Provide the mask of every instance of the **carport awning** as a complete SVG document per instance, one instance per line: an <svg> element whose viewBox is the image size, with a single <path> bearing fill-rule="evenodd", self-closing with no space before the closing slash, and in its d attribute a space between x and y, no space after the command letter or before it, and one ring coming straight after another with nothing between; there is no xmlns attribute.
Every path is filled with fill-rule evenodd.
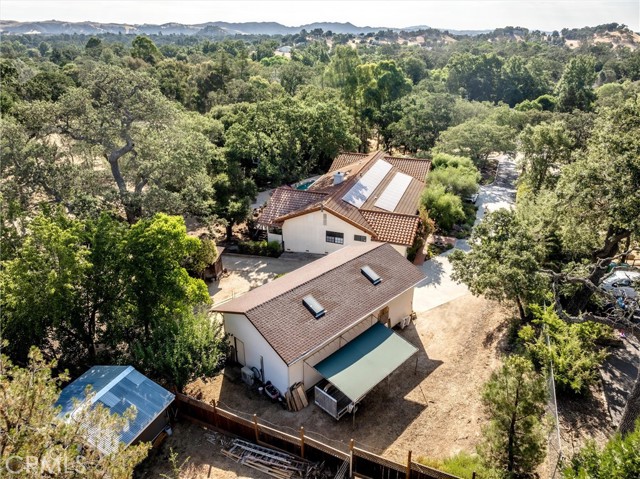
<svg viewBox="0 0 640 479"><path fill-rule="evenodd" d="M419 350L415 347L381 323L376 324L334 353L313 367L320 373L320 374L341 391L353 402L358 402L372 389Z"/></svg>

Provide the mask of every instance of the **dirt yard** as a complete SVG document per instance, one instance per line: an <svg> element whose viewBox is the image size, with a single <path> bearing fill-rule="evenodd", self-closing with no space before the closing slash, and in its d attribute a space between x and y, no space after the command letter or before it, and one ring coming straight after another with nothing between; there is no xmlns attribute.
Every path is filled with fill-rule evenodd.
<svg viewBox="0 0 640 479"><path fill-rule="evenodd" d="M306 434L344 450L350 439L354 438L358 446L401 462L405 461L408 450L412 450L414 456L444 457L462 450L473 451L480 437L480 430L485 421L478 391L493 369L500 364L500 343L506 331L507 320L511 312L496 303L469 295L420 314L416 322L399 333L419 348L417 367L415 360L408 361L386 381L377 386L361 403L353 428L350 416L338 422L316 407L312 405L297 413L285 411L225 374L204 382L199 380L190 385L186 392L205 401L216 400L220 406L246 417L256 413L261 422L276 425L283 430L297 434L300 426L304 426Z"/></svg>
<svg viewBox="0 0 640 479"><path fill-rule="evenodd" d="M164 474L173 479L172 465L168 457L172 451L178 454L176 463L181 466L186 459L186 462L179 475L180 479L201 479L205 478L218 479L229 479L233 478L246 479L268 479L270 476L235 462L221 453L222 444L220 440L225 438L225 436L186 422L181 422L176 427L173 434L152 457L145 461L136 473L137 479L155 479L160 477ZM207 435L213 435L217 440L215 445L207 440Z"/></svg>

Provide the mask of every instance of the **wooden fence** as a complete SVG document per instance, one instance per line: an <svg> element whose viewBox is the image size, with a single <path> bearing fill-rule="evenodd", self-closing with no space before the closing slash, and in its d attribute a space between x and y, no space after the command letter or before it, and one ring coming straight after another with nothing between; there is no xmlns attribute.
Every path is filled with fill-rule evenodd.
<svg viewBox="0 0 640 479"><path fill-rule="evenodd" d="M273 447L299 456L314 462L322 462L333 470L337 470L347 460L349 464L349 477L357 476L368 478L395 479L460 479L455 476L442 472L412 461L410 450L405 464L401 464L359 448L351 441L347 450L340 450L305 435L303 426L298 437L261 423L256 415L250 420L216 406L208 404L186 395L176 393L176 402L179 416L191 421L204 424L267 447Z"/></svg>

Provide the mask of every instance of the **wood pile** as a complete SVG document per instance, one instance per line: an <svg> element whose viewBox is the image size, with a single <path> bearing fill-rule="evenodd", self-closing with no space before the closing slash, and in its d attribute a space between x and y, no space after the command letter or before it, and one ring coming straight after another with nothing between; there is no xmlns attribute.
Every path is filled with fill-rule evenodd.
<svg viewBox="0 0 640 479"><path fill-rule="evenodd" d="M288 410L293 411L298 411L309 405L304 386L302 382L297 382L288 389L285 393L285 398Z"/></svg>
<svg viewBox="0 0 640 479"><path fill-rule="evenodd" d="M260 446L235 438L228 449L223 448L221 452L226 456L237 462L262 472L272 477L283 479L296 478L315 478L319 468L314 464L287 453L273 449Z"/></svg>

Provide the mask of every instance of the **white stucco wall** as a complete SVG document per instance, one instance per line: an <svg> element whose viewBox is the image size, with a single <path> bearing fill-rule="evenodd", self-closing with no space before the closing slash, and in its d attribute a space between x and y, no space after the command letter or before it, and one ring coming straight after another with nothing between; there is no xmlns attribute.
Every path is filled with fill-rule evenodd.
<svg viewBox="0 0 640 479"><path fill-rule="evenodd" d="M263 357L265 381L269 380L284 394L289 385L287 366L269 344L248 319L247 317L242 314L224 313L224 328L226 333L234 336L230 338L230 344L234 346L234 337L244 342L245 359L246 366L260 368L260 357Z"/></svg>
<svg viewBox="0 0 640 479"><path fill-rule="evenodd" d="M224 327L227 334L234 335L230 338L230 342L233 346L235 337L244 343L245 360L246 366L260 368L260 357L262 356L264 365L265 381L269 380L283 393L293 384L300 381L304 382L305 389L309 389L323 378L312 367L339 349L372 326L376 322L374 318L367 318L344 333L341 338L337 338L312 354L288 367L246 317L241 314L224 313ZM414 288L411 288L387 304L392 327L411 314ZM373 316L378 316L383 307L373 312Z"/></svg>
<svg viewBox="0 0 640 479"><path fill-rule="evenodd" d="M268 233L267 237L268 236L267 240L270 242L272 241L276 241L280 243L282 243L282 235L269 232Z"/></svg>
<svg viewBox="0 0 640 479"><path fill-rule="evenodd" d="M405 257L406 257L407 251L407 246L404 245L400 245L391 243L392 247L402 255Z"/></svg>
<svg viewBox="0 0 640 479"><path fill-rule="evenodd" d="M414 288L411 288L393 300L389 304L389 316L392 327L398 324L403 319L409 316L412 311Z"/></svg>
<svg viewBox="0 0 640 479"><path fill-rule="evenodd" d="M324 254L333 252L344 246L361 243L354 240L354 235L361 235L366 236L367 242L371 241L370 235L328 212L317 211L286 220L282 228L285 251L306 252L317 254ZM344 234L344 245L326 242L326 230ZM326 226L324 222L324 215L326 215Z"/></svg>

